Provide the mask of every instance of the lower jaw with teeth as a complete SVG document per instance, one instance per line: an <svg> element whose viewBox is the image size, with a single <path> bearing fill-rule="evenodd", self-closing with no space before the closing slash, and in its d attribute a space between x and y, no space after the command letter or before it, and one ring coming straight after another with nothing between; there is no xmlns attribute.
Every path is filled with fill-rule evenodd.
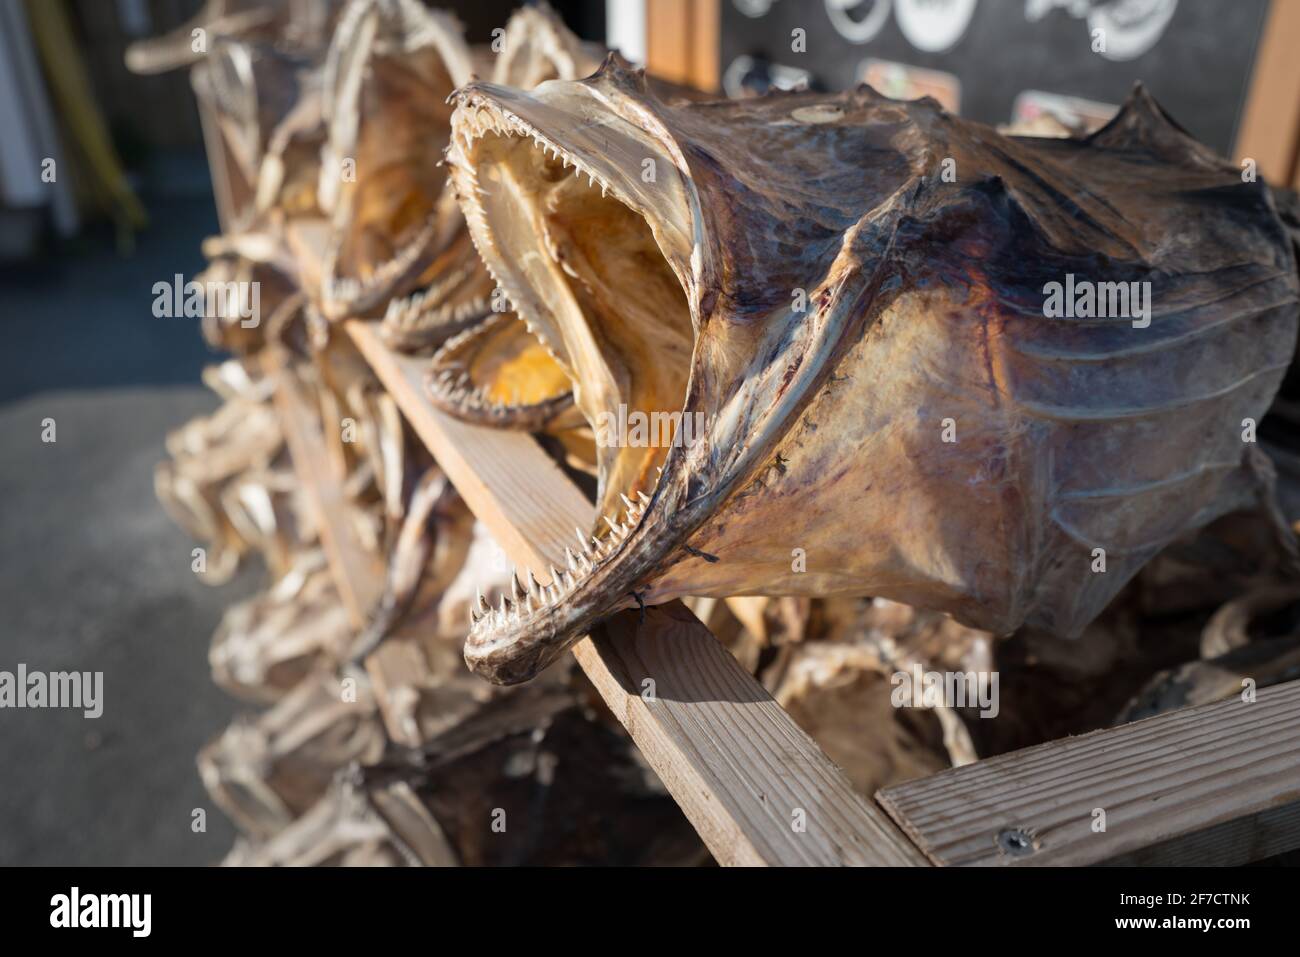
<svg viewBox="0 0 1300 957"><path fill-rule="evenodd" d="M537 431L553 424L573 406L573 397L566 375L513 314L489 312L488 316L447 341L434 355L431 368L426 377L426 391L436 407L460 420L491 427Z"/></svg>
<svg viewBox="0 0 1300 957"><path fill-rule="evenodd" d="M608 532L602 537L589 536L575 528L575 545L565 549L565 567L547 569L547 584L543 585L531 569L513 574L508 594L501 594L494 609L481 593L470 614L471 628L465 646L465 659L471 670L498 684L511 684L528 680L560 656L597 621L638 603L631 585L639 571L639 563L619 560L645 515L651 499L643 494L636 503L630 501L620 520L609 517L603 520Z"/></svg>

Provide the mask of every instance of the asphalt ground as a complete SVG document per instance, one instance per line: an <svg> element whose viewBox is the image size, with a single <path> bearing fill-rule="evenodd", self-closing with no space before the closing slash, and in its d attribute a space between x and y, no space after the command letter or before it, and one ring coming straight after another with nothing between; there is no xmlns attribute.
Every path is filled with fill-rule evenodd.
<svg viewBox="0 0 1300 957"><path fill-rule="evenodd" d="M244 707L213 686L207 663L207 645L225 607L258 588L261 569L248 567L226 586L202 585L190 570L191 540L167 518L154 497L152 475L168 431L216 407L217 399L198 383L202 366L221 358L207 351L194 320L154 318L152 285L180 273L189 279L202 264L198 243L217 228L200 158L179 161L180 184L147 195L152 224L127 251L106 228L50 248L36 261L0 267L0 610L0 670L103 672L102 716L88 719L79 710L0 708L0 864L210 864L219 861L234 841L234 829L207 797L195 769L195 753ZM55 442L41 441L45 419L55 421ZM195 808L205 810L206 831L194 830Z"/></svg>

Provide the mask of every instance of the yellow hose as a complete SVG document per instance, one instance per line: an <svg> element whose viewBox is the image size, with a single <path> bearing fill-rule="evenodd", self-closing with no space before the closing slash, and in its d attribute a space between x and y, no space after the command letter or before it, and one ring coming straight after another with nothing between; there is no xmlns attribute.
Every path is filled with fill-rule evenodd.
<svg viewBox="0 0 1300 957"><path fill-rule="evenodd" d="M62 124L76 151L85 161L87 184L92 194L110 213L118 224L120 234L145 227L148 220L145 210L127 182L103 118L93 97L91 84L73 37L63 0L27 0L26 8L47 81L62 118Z"/></svg>

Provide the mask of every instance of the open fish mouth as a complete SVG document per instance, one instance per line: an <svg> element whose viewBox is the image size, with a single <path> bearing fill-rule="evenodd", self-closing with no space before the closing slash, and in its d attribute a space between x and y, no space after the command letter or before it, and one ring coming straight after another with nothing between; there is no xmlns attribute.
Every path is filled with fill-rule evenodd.
<svg viewBox="0 0 1300 957"><path fill-rule="evenodd" d="M649 598L633 592L647 561L675 549L657 536L676 528L656 522L656 504L676 496L661 494L659 478L680 434L670 424L681 422L693 341L691 311L681 284L660 248L649 221L637 211L638 198L538 130L495 108L477 83L460 95L449 162L476 246L519 316L513 323L497 320L501 335L532 340L573 380L572 402L606 442L598 442L600 521L597 528L576 529L562 569L539 570L545 586L531 570L519 575L495 611L480 603L465 652L473 669L499 682L523 681L555 659L590 622ZM651 417L670 426L651 443L626 443L608 432L617 425L622 408L624 421ZM451 390L468 385L435 364L435 375Z"/></svg>
<svg viewBox="0 0 1300 957"><path fill-rule="evenodd" d="M467 232L463 230L434 261L426 273L435 278L424 287L408 295L390 298L379 326L379 334L388 346L403 352L420 352L437 346L453 336L480 322L491 313L490 291L491 282L475 252Z"/></svg>
<svg viewBox="0 0 1300 957"><path fill-rule="evenodd" d="M466 422L495 427L534 431L561 424L561 417L574 406L569 378L539 340L529 333L524 323L512 314L489 312L488 316L447 341L436 352L426 379L426 391L435 406Z"/></svg>
<svg viewBox="0 0 1300 957"><path fill-rule="evenodd" d="M471 669L497 683L527 680L610 613L690 595L874 595L949 613L964 624L1003 635L1023 624L1075 636L1148 559L1179 534L1252 502L1256 486L1242 450L1241 420L1264 415L1296 344L1295 259L1264 184L1243 184L1236 168L1193 141L1139 88L1113 122L1086 140L1021 140L944 113L933 100L891 101L865 87L845 94L781 94L744 102L662 103L643 78L611 59L589 80L545 82L530 93L478 82L458 91L448 166L476 248L516 313L572 379L575 405L597 435L599 528L577 530L563 568L522 575L494 610L480 602L464 650ZM1043 302L1048 287L1073 276L1147 286L1147 316L1054 316ZM1108 573L1090 573L1099 548Z"/></svg>

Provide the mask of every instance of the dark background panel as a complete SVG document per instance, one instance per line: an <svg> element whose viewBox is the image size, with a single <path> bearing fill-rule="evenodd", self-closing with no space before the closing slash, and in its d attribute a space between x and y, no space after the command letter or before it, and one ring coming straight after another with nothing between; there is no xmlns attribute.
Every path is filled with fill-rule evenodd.
<svg viewBox="0 0 1300 957"><path fill-rule="evenodd" d="M1225 155L1232 149L1269 0L1177 0L1165 29L1150 50L1130 60L1114 60L1093 52L1089 19L1072 15L1070 6L1097 16L1125 17L1139 30L1143 14L1155 18L1170 0L1086 0L1073 4L1041 0L976 0L967 28L952 47L937 53L915 47L899 27L899 6L910 5L959 16L962 0L722 0L721 63L724 70L737 56L748 55L807 70L827 89L843 89L856 83L861 62L868 56L956 74L962 85L962 115L987 123L1008 123L1017 93L1031 89L1119 104L1138 80L1146 84L1165 108L1197 137ZM827 7L839 4L858 22L885 6L890 7L877 34L868 43L852 43L836 30ZM806 30L807 53L791 53L791 30ZM1111 50L1125 38L1108 35ZM766 11L754 18L741 10Z"/></svg>

